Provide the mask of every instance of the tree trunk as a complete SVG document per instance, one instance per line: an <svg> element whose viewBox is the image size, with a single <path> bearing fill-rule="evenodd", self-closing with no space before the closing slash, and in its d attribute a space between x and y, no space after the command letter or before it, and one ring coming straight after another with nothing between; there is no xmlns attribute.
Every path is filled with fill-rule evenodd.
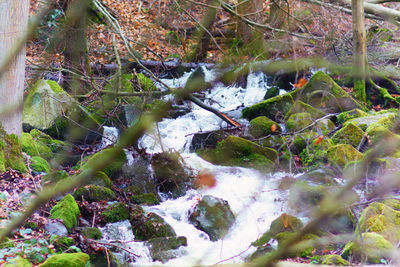
<svg viewBox="0 0 400 267"><path fill-rule="evenodd" d="M22 111L23 95L25 75L25 48L23 48L9 67L0 77L0 120L7 132L20 136L22 131ZM0 16L3 20L0 24L0 60L4 60L19 41L20 37L27 28L27 25L29 13L29 0L2 0L0 3Z"/></svg>
<svg viewBox="0 0 400 267"><path fill-rule="evenodd" d="M353 61L354 83L353 87L356 95L356 98L362 101L366 101L365 81L366 77L367 56L366 47L366 34L364 12L364 5L363 0L352 0L352 8L353 38Z"/></svg>
<svg viewBox="0 0 400 267"><path fill-rule="evenodd" d="M237 13L242 16L250 20L258 23L262 22L263 15L262 11L263 11L263 0L240 0L240 2L237 6ZM245 43L249 43L252 38L252 30L250 26L246 22L239 18L237 25L237 30L238 38Z"/></svg>

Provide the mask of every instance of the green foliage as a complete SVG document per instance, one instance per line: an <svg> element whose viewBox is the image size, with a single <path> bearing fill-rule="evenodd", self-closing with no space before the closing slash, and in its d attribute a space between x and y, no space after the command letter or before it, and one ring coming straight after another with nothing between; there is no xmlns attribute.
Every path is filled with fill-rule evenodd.
<svg viewBox="0 0 400 267"><path fill-rule="evenodd" d="M51 214L50 218L57 219L61 219L68 230L69 231L71 231L72 227L76 226L77 224L77 217L79 216L80 212L79 208L75 200L72 195L69 194L64 197L51 209L50 214Z"/></svg>
<svg viewBox="0 0 400 267"><path fill-rule="evenodd" d="M101 215L104 217L105 221L109 223L121 221L125 220L129 218L129 210L127 206L123 203L119 203L121 202L113 204L109 207L104 211L103 211Z"/></svg>

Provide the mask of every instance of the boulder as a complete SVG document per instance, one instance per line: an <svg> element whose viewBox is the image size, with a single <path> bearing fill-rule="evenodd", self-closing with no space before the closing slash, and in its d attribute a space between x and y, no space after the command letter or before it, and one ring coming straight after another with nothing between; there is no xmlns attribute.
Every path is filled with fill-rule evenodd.
<svg viewBox="0 0 400 267"><path fill-rule="evenodd" d="M80 252L78 253L68 253L56 255L54 255L48 258L43 264L39 265L41 267L83 267L88 266L89 260L90 259L89 255L85 253Z"/></svg>
<svg viewBox="0 0 400 267"><path fill-rule="evenodd" d="M196 206L189 216L189 221L197 228L207 233L212 241L215 241L225 236L225 235L233 224L235 220L235 216L233 214L227 201L219 198L208 195L205 195L201 200Z"/></svg>
<svg viewBox="0 0 400 267"><path fill-rule="evenodd" d="M277 134L281 132L281 128L278 123L275 122L264 116L260 116L250 121L250 125L249 130L252 135L256 138L257 138L263 137L271 134Z"/></svg>
<svg viewBox="0 0 400 267"><path fill-rule="evenodd" d="M351 110L342 112L337 116L337 124L342 124L346 122L355 118L359 118L368 115L369 114L360 109L356 108ZM359 124L358 126L362 128Z"/></svg>
<svg viewBox="0 0 400 267"><path fill-rule="evenodd" d="M314 119L315 120L325 116L327 114L326 113L320 110L315 108L310 105L303 102L304 101L296 100L293 105L290 109L286 114L285 116L285 120L286 120L292 115L296 113L307 113L311 114L313 120Z"/></svg>
<svg viewBox="0 0 400 267"><path fill-rule="evenodd" d="M349 144L356 148L362 145L363 141L367 140L364 137L365 133L364 132L361 128L357 126L352 123L347 123L344 127L339 130L333 135L331 141L335 144Z"/></svg>
<svg viewBox="0 0 400 267"><path fill-rule="evenodd" d="M243 117L249 120L253 119L260 116L265 116L275 121L282 121L285 115L291 108L294 102L292 95L289 93L287 94L281 95L270 98L252 106L243 109L242 114Z"/></svg>
<svg viewBox="0 0 400 267"><path fill-rule="evenodd" d="M106 208L106 210L101 213L101 215L107 223L111 223L115 222L122 221L129 219L130 216L128 207L123 203L119 202L118 202Z"/></svg>
<svg viewBox="0 0 400 267"><path fill-rule="evenodd" d="M32 135L28 133L23 133L21 134L22 148L23 152L24 152L33 157L34 156L40 156L43 158L48 159L52 158L53 154L52 150L47 146L47 144L42 143L40 140L34 139Z"/></svg>
<svg viewBox="0 0 400 267"><path fill-rule="evenodd" d="M124 165L125 165L127 160L125 152L123 150L119 150L117 156L112 159L112 160L102 171L108 176L112 179L115 179L119 177L119 174L123 171L121 170L123 166ZM79 169L80 167L84 170L85 168L89 168L93 165L90 164L96 163L99 161L103 161L103 158L108 157L108 156L111 152L113 148L109 148L100 151L83 159L82 162L78 163L75 169Z"/></svg>
<svg viewBox="0 0 400 267"><path fill-rule="evenodd" d="M187 241L186 237L182 236L177 236L179 237L169 237L155 238L151 239L145 243L148 248L149 248L153 261L159 261L164 263L169 260L179 256L179 254L175 250L182 246L187 246Z"/></svg>
<svg viewBox="0 0 400 267"><path fill-rule="evenodd" d="M30 166L32 170L32 172L37 173L49 173L51 169L49 163L44 159L39 156L34 156L31 158L31 162Z"/></svg>
<svg viewBox="0 0 400 267"><path fill-rule="evenodd" d="M50 218L55 219L60 219L67 228L70 233L71 230L73 226L74 228L77 224L77 219L80 213L80 212L79 208L75 200L72 195L69 194L64 197L51 209L50 214Z"/></svg>
<svg viewBox="0 0 400 267"><path fill-rule="evenodd" d="M348 144L339 144L330 147L327 152L327 157L330 164L336 167L343 169L345 165L352 161L355 161L360 160L363 158L363 154L357 150L352 146Z"/></svg>
<svg viewBox="0 0 400 267"><path fill-rule="evenodd" d="M39 80L29 91L29 92L25 99L23 110L23 123L30 125L31 127L43 130L48 129L56 124L64 115L72 110L75 101L54 81L48 80Z"/></svg>
<svg viewBox="0 0 400 267"><path fill-rule="evenodd" d="M143 193L145 194L141 194L133 195L130 199L132 203L136 204L149 205L156 205L160 204L160 202L156 196L152 193Z"/></svg>
<svg viewBox="0 0 400 267"><path fill-rule="evenodd" d="M362 116L356 118L350 119L345 122L344 121L344 125L351 123L359 127L363 130L365 130L371 126L373 127L376 126L383 126L389 130L394 126L394 121L398 118L398 114L395 113L390 111L381 111L371 114L365 114Z"/></svg>
<svg viewBox="0 0 400 267"><path fill-rule="evenodd" d="M290 116L286 122L286 127L289 132L295 132L303 129L307 127L310 127L313 122L312 116L308 113L295 113Z"/></svg>
<svg viewBox="0 0 400 267"><path fill-rule="evenodd" d="M327 135L331 132L336 128L334 123L329 119L321 119L323 120L316 121L316 122L313 127L313 131L321 135Z"/></svg>
<svg viewBox="0 0 400 267"><path fill-rule="evenodd" d="M107 201L114 200L116 197L114 192L110 189L106 187L99 186L93 185L88 185L77 189L74 193L74 195L75 199L80 200L85 200L91 202L101 201L102 200Z"/></svg>
<svg viewBox="0 0 400 267"><path fill-rule="evenodd" d="M102 234L101 230L95 227L81 227L79 229L83 236L90 239L97 239L95 240L101 239L102 235Z"/></svg>

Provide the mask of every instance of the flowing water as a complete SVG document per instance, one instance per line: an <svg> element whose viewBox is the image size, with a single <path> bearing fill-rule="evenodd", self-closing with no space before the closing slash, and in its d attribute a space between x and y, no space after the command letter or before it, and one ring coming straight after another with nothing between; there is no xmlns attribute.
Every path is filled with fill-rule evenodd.
<svg viewBox="0 0 400 267"><path fill-rule="evenodd" d="M205 161L189 150L192 138L195 133L220 129L228 125L213 114L193 104L191 112L176 119L165 119L154 126L153 132L149 133L140 140L140 146L150 153L154 153L166 150L181 151L185 164L195 171L206 171L214 175L217 183L215 187L201 190L190 190L183 196L174 200L167 200L156 206L145 207L145 211L154 212L163 217L174 229L178 236L186 236L188 246L179 248L177 252L180 255L164 264L171 266L190 266L196 264L215 264L221 262L240 262L256 250L250 245L269 228L271 222L285 210L285 194L275 189L279 180L286 173L264 173L248 168L217 166ZM214 88L206 93L206 99L213 99L209 104L239 121L245 123L240 117L242 107L257 103L261 100L268 89L267 78L261 72L248 75L247 88L232 86L227 87L221 84L216 84ZM235 223L224 238L215 242L210 241L208 236L188 222L188 213L204 195L210 195L221 198L227 201L236 217ZM130 242L134 238L128 221L106 225L102 230L106 241L118 239L124 241L123 245L137 255L132 266L154 265L143 242ZM171 87L184 86L191 73L186 73L182 78L163 81ZM204 68L205 77L206 81L212 81L215 77L214 73ZM120 257L127 257L126 253L121 253ZM107 132L114 132L107 128Z"/></svg>

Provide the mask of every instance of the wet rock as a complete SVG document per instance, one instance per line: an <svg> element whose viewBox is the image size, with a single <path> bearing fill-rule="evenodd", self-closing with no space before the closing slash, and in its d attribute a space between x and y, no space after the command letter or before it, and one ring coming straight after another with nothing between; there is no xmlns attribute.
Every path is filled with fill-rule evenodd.
<svg viewBox="0 0 400 267"><path fill-rule="evenodd" d="M179 237L173 237L153 238L146 242L146 246L149 248L153 261L160 261L164 263L169 260L177 257L180 254L176 251L173 251L182 246L187 246L187 241L186 237L182 236L177 236Z"/></svg>
<svg viewBox="0 0 400 267"><path fill-rule="evenodd" d="M321 135L321 134L326 136L327 135L333 131L334 131L336 127L335 126L333 122L329 119L325 119L317 121L313 127L313 131Z"/></svg>
<svg viewBox="0 0 400 267"><path fill-rule="evenodd" d="M311 115L308 113L294 113L296 114L292 114L288 119L286 123L286 127L289 132L295 132L303 129L307 127L310 127L313 122Z"/></svg>
<svg viewBox="0 0 400 267"><path fill-rule="evenodd" d="M305 182L299 182L292 186L289 195L289 206L293 209L299 211L311 211L313 207L318 206L321 201L328 193L328 190L324 186L320 185L311 185Z"/></svg>
<svg viewBox="0 0 400 267"><path fill-rule="evenodd" d="M336 177L336 175L334 171L326 167L322 167L305 173L296 178L298 179L296 180L301 181L310 182L315 184L318 185L337 185L337 183L334 178Z"/></svg>
<svg viewBox="0 0 400 267"><path fill-rule="evenodd" d="M179 153L164 152L153 155L151 163L154 171L154 176L156 185L160 192L166 193L170 195L171 197L176 198L184 195L189 184L190 178L188 174L186 173L182 163L181 158Z"/></svg>
<svg viewBox="0 0 400 267"><path fill-rule="evenodd" d="M130 182L129 186L126 189L135 187L136 188L135 192L130 192L133 194L152 193L156 194L157 192L155 183L152 177L153 175L151 167L151 160L139 156L135 158L133 164L129 165L124 165L122 169L122 174L124 178L129 178Z"/></svg>
<svg viewBox="0 0 400 267"><path fill-rule="evenodd" d="M101 266L118 267L123 266L120 261L117 257L112 251L108 250L107 253L103 250L100 250L93 253L90 256L90 260L91 266L96 266L103 267Z"/></svg>
<svg viewBox="0 0 400 267"><path fill-rule="evenodd" d="M293 98L291 94L284 94L286 95L281 95L270 98L252 106L243 109L242 114L245 119L251 120L259 116L265 116L275 121L282 121L285 115L290 109L294 102Z"/></svg>
<svg viewBox="0 0 400 267"><path fill-rule="evenodd" d="M163 218L156 214L151 212L146 214L140 206L136 205L132 207L130 221L135 236L135 240L139 240L143 241L155 238L164 237L174 237L177 235L173 229L169 224L165 222Z"/></svg>
<svg viewBox="0 0 400 267"><path fill-rule="evenodd" d="M281 128L278 123L275 122L271 120L264 116L260 116L250 121L250 125L249 130L252 135L256 138L258 138L266 136L272 134L277 134L281 132Z"/></svg>
<svg viewBox="0 0 400 267"><path fill-rule="evenodd" d="M64 236L68 235L68 231L67 229L62 222L54 220L46 224L45 225L45 229L47 233L56 235L60 236Z"/></svg>
<svg viewBox="0 0 400 267"><path fill-rule="evenodd" d="M135 204L152 205L157 205L161 203L153 193L145 193L143 194L133 195L131 198L131 202Z"/></svg>
<svg viewBox="0 0 400 267"><path fill-rule="evenodd" d="M202 133L197 133L193 136L190 148L191 153L200 149L212 149L216 147L218 143L229 136L229 134L224 131L220 130L218 131L214 131Z"/></svg>
<svg viewBox="0 0 400 267"><path fill-rule="evenodd" d="M208 195L204 196L191 213L189 217L190 222L197 228L207 233L212 241L215 241L221 238L223 238L235 221L235 217L230 209L228 202L222 199L218 198Z"/></svg>
<svg viewBox="0 0 400 267"><path fill-rule="evenodd" d="M269 230L262 235L259 239L252 243L252 245L258 247L262 247L266 245L271 239L275 239L277 234L284 232L291 232L300 230L303 226L303 224L297 217L283 213L283 214L273 221L272 222Z"/></svg>
<svg viewBox="0 0 400 267"><path fill-rule="evenodd" d="M355 259L360 260L363 256L367 258L367 263L377 264L382 263L382 260L389 260L394 250L394 246L381 235L373 232L362 233L362 246L360 241L347 243L343 250L342 257L348 260L351 255Z"/></svg>
<svg viewBox="0 0 400 267"><path fill-rule="evenodd" d="M279 95L279 91L280 91L279 87L275 86L274 86L270 88L269 88L265 94L264 96L264 100L265 100L275 97ZM242 87L245 88L247 87Z"/></svg>

